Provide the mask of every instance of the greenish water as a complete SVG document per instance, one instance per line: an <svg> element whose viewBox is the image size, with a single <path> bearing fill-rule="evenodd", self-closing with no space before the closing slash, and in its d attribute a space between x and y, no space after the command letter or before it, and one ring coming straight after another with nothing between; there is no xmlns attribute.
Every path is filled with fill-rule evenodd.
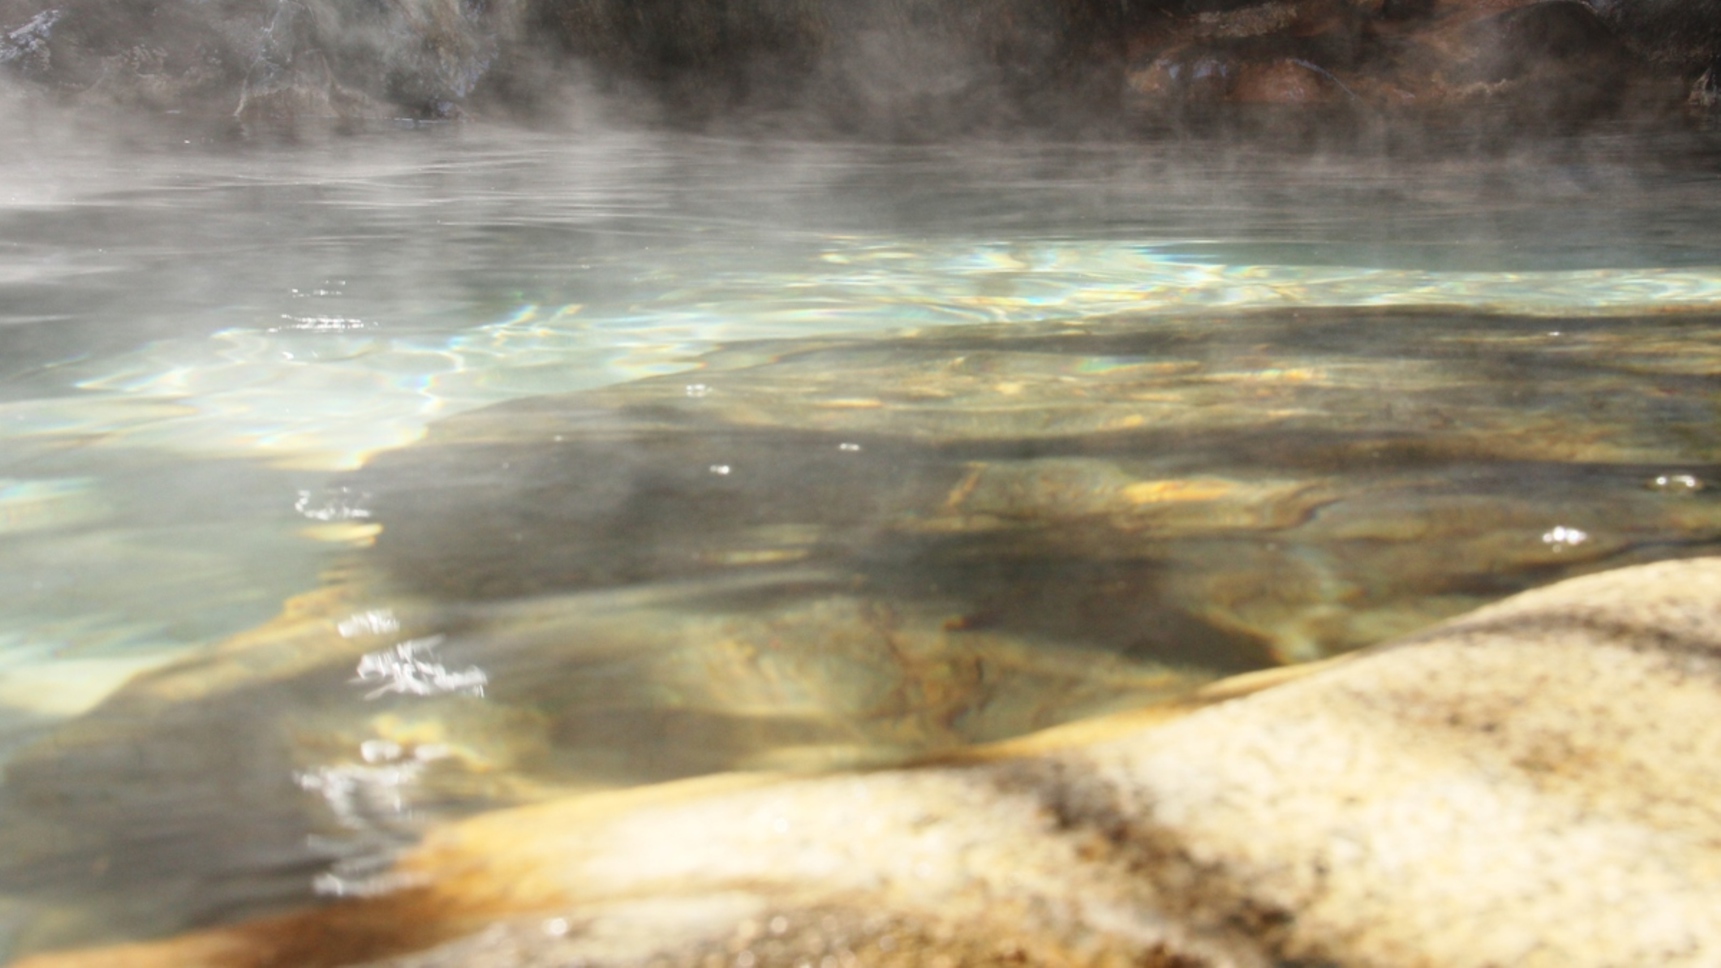
<svg viewBox="0 0 1721 968"><path fill-rule="evenodd" d="M1721 534L1714 374L1721 359L1721 167L1700 135L1644 146L1602 134L1496 156L1286 152L1206 143L912 146L746 141L602 128L549 133L452 126L281 138L66 130L36 117L0 157L0 739L12 760L0 792L0 887L13 950L154 932L386 887L385 859L434 818L575 790L725 769L884 762L1181 693L1218 674L1351 649L1572 571L1713 550ZM303 595L293 624L222 647ZM130 676L169 670L109 700Z"/></svg>

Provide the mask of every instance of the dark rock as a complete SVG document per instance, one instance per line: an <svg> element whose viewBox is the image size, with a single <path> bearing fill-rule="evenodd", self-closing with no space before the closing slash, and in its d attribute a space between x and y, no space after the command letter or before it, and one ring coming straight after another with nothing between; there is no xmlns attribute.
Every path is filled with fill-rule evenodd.
<svg viewBox="0 0 1721 968"><path fill-rule="evenodd" d="M1617 85L1617 75L1631 60L1622 41L1606 26L1591 8L1577 0L1544 0L1478 20L1470 28L1477 55L1456 72L1464 79L1485 83L1514 82L1539 71L1557 70L1568 83L1579 70L1602 75Z"/></svg>
<svg viewBox="0 0 1721 968"><path fill-rule="evenodd" d="M1588 0L1602 18L1619 33L1632 48L1643 56L1689 79L1701 74L1721 52L1721 5L1712 0Z"/></svg>
<svg viewBox="0 0 1721 968"><path fill-rule="evenodd" d="M1342 105L1354 111L1499 123L1513 131L1615 118L1663 117L1676 113L1692 76L1680 75L1585 4L1572 0L1527 3L1501 10L1498 5L1451 2L1419 5L1337 3L1330 0L1302 0L1235 7L1190 18L1170 18L1142 28L1130 41L1136 56L1127 75L1133 106L1150 114L1185 111L1189 103ZM1200 83L1192 82L1192 66L1215 65Z"/></svg>
<svg viewBox="0 0 1721 968"><path fill-rule="evenodd" d="M1721 105L1721 57L1717 57L1692 86L1689 100L1695 107L1711 110Z"/></svg>
<svg viewBox="0 0 1721 968"><path fill-rule="evenodd" d="M1634 77L1644 73L1641 62L1589 6L1574 0L1544 0L1478 20L1468 28L1475 55L1453 73L1459 81L1510 86L1521 109L1542 117L1575 118L1605 116L1617 110Z"/></svg>

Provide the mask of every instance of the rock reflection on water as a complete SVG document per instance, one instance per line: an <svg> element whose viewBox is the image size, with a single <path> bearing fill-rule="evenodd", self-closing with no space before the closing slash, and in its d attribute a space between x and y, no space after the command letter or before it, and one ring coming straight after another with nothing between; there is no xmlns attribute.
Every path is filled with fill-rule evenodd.
<svg viewBox="0 0 1721 968"><path fill-rule="evenodd" d="M0 847L8 887L65 899L25 945L156 931L306 902L313 887L341 896L388 890L384 862L431 819L566 793L732 769L822 769L894 763L1122 707L1176 700L1223 673L1326 656L1392 637L1536 583L1631 561L1714 552L1721 539L1716 499L1719 318L1548 319L1423 310L1356 309L1138 318L739 344L709 355L697 372L499 405L442 421L422 444L382 455L333 489L378 535L329 586L210 656L141 678L99 709L19 754L8 771Z"/></svg>

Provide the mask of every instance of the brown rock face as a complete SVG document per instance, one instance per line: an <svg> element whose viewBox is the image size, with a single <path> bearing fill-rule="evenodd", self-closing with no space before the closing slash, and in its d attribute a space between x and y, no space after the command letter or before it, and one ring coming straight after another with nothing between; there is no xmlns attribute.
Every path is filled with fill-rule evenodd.
<svg viewBox="0 0 1721 968"><path fill-rule="evenodd" d="M1165 19L1142 27L1129 40L1133 63L1126 76L1132 104L1149 115L1184 112L1199 104L1331 105L1352 112L1409 112L1414 115L1490 117L1541 127L1602 118L1664 113L1675 107L1696 74L1656 61L1645 45L1635 43L1626 23L1610 22L1589 5L1572 0L1530 2L1446 2L1418 5L1306 1L1242 6Z"/></svg>
<svg viewBox="0 0 1721 968"><path fill-rule="evenodd" d="M1698 559L1605 572L1526 594L1402 641L1278 683L1243 680L1210 689L1182 715L1124 714L913 769L802 779L733 775L494 813L438 830L397 865L401 892L320 912L148 945L24 960L24 967L376 965L390 968L751 964L1210 966L1303 963L1406 966L1710 964L1721 950L1712 912L1721 901L1721 819L1715 766L1721 739L1721 559Z"/></svg>

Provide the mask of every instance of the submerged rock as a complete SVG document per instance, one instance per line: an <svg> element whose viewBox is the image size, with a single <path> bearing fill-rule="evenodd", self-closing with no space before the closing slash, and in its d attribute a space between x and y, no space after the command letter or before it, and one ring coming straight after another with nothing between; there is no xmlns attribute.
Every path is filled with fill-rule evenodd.
<svg viewBox="0 0 1721 968"><path fill-rule="evenodd" d="M810 572L790 578L590 593L476 607L425 604L348 587L301 599L280 620L225 644L215 654L140 677L90 713L12 754L0 797L0 892L58 901L17 939L21 947L161 932L391 888L388 861L432 820L589 790L737 769L814 770L893 763L1120 708L1178 700L1215 676L1212 670L1132 659L1097 649L959 627L951 602L894 602Z"/></svg>
<svg viewBox="0 0 1721 968"><path fill-rule="evenodd" d="M383 530L367 562L416 595L471 601L800 567L827 569L892 602L939 601L962 625L1221 670L1318 657L1380 641L1559 575L1721 541L1721 509L1707 496L1650 487L1669 473L1708 479L1721 456L1711 435L1714 320L1560 320L1418 311L1314 310L934 331L890 339L775 341L739 345L706 357L697 371L592 392L519 401L441 421L423 444L381 456L346 486L364 494Z"/></svg>
<svg viewBox="0 0 1721 968"><path fill-rule="evenodd" d="M1182 713L1123 714L915 768L813 778L731 775L493 813L439 829L398 863L399 892L318 912L148 944L26 959L20 968L371 965L391 968L745 964L765 968L813 963L888 965L1524 965L1709 964L1721 953L1721 933L1710 914L1721 901L1721 830L1715 762L1721 751L1721 559L1704 559L1627 568L1530 592L1408 639L1296 675L1218 684Z"/></svg>

